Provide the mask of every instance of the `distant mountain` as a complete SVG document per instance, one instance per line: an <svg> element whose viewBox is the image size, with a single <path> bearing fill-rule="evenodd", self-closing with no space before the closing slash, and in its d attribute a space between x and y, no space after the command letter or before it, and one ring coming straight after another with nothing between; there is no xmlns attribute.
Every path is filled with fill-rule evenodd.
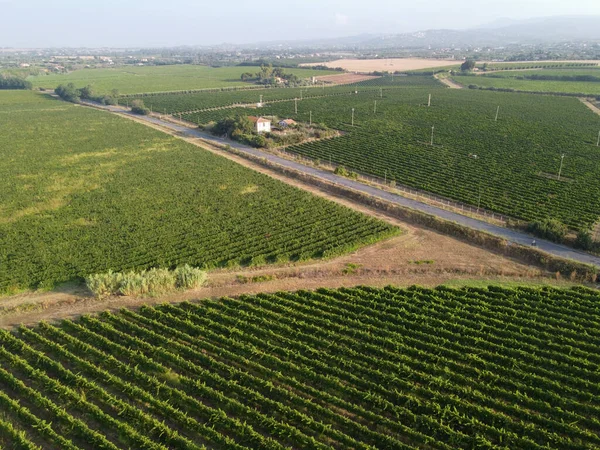
<svg viewBox="0 0 600 450"><path fill-rule="evenodd" d="M382 36L362 44L367 47L421 47L470 46L500 46L514 43L527 44L538 44L571 41L600 41L600 16L586 16L584 17L559 17L539 18L517 21L509 19L500 19L487 25L473 29L461 30L427 30L417 32Z"/></svg>
<svg viewBox="0 0 600 450"><path fill-rule="evenodd" d="M388 34L365 34L339 38L265 42L241 45L223 45L218 47L225 48L252 49L300 49L304 48L345 50L352 49L381 49L394 47L427 48L478 46L502 46L515 43L526 44L541 44L572 41L600 41L600 16L559 17L534 18L523 20L515 20L507 18L498 19L488 24L465 30L441 29L424 30L410 33Z"/></svg>

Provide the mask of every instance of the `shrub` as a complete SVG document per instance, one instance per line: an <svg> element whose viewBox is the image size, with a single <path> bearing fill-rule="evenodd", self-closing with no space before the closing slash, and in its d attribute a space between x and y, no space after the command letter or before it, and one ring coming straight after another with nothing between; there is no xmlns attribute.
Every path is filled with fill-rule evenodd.
<svg viewBox="0 0 600 450"><path fill-rule="evenodd" d="M593 238L591 232L586 230L582 230L578 232L574 245L577 248L584 250L591 250L594 245Z"/></svg>
<svg viewBox="0 0 600 450"><path fill-rule="evenodd" d="M144 274L147 284L148 292L155 294L162 294L173 290L176 286L176 276L174 272L166 269L155 269L150 270Z"/></svg>
<svg viewBox="0 0 600 450"><path fill-rule="evenodd" d="M104 274L97 274L91 275L86 278L86 285L96 296L100 297L113 294L119 291L119 287L124 274L114 272L110 270Z"/></svg>
<svg viewBox="0 0 600 450"><path fill-rule="evenodd" d="M148 115L150 112L149 108L147 108L142 100L137 99L132 101L131 106L131 111L136 114L143 115Z"/></svg>
<svg viewBox="0 0 600 450"><path fill-rule="evenodd" d="M122 273L109 271L104 274L96 274L86 277L86 285L98 298L110 295L140 296L147 295L161 295L179 289L190 289L199 287L207 280L207 273L199 269L186 265L173 270L155 268L137 273L132 271L126 273Z"/></svg>
<svg viewBox="0 0 600 450"><path fill-rule="evenodd" d="M180 289L192 289L197 288L201 286L206 282L207 278L207 273L197 268L192 267L186 264L186 265L179 267L174 271L176 287Z"/></svg>
<svg viewBox="0 0 600 450"><path fill-rule="evenodd" d="M537 236L543 238L556 242L561 243L563 242L568 231L567 227L561 222L555 219L546 219L544 220L531 222L528 226L527 230Z"/></svg>
<svg viewBox="0 0 600 450"><path fill-rule="evenodd" d="M349 173L347 169L343 166L338 166L334 171L335 174L338 175L346 177L350 176L349 175Z"/></svg>

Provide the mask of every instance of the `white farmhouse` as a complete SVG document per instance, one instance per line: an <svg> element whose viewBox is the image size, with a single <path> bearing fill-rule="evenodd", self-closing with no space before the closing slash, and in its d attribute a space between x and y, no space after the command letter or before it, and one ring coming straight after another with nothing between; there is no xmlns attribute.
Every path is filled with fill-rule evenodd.
<svg viewBox="0 0 600 450"><path fill-rule="evenodd" d="M262 117L250 116L249 117L250 121L254 124L254 129L257 133L270 132L271 132L271 121Z"/></svg>

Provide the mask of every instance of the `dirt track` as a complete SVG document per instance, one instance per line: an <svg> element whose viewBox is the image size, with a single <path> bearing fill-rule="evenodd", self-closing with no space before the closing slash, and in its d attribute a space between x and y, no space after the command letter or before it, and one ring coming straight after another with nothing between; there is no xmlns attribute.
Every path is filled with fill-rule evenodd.
<svg viewBox="0 0 600 450"><path fill-rule="evenodd" d="M435 78L442 83L452 89L463 89L463 86L457 83L453 80L449 78L445 77L442 77L438 75L435 75Z"/></svg>

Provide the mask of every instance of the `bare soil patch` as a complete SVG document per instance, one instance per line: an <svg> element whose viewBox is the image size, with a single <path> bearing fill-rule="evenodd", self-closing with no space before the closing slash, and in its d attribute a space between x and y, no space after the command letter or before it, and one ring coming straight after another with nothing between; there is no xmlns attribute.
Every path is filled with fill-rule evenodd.
<svg viewBox="0 0 600 450"><path fill-rule="evenodd" d="M415 70L442 67L459 64L462 61L452 60L413 58L394 58L390 59L342 59L324 63L306 64L300 66L324 65L331 68L336 68L340 67L348 71L361 73L379 71L388 71L390 72Z"/></svg>
<svg viewBox="0 0 600 450"><path fill-rule="evenodd" d="M450 78L437 75L435 75L435 78L443 84L452 89L463 89L462 85L457 83L453 80Z"/></svg>
<svg viewBox="0 0 600 450"><path fill-rule="evenodd" d="M591 101L588 99L584 98L580 98L580 101L584 104L591 110L595 113L599 115L600 115L600 103L596 104L595 104Z"/></svg>
<svg viewBox="0 0 600 450"><path fill-rule="evenodd" d="M377 76L356 74L350 73L342 73L344 74L321 76L315 77L318 83L324 82L327 84L333 84L338 85L351 84L378 78Z"/></svg>

